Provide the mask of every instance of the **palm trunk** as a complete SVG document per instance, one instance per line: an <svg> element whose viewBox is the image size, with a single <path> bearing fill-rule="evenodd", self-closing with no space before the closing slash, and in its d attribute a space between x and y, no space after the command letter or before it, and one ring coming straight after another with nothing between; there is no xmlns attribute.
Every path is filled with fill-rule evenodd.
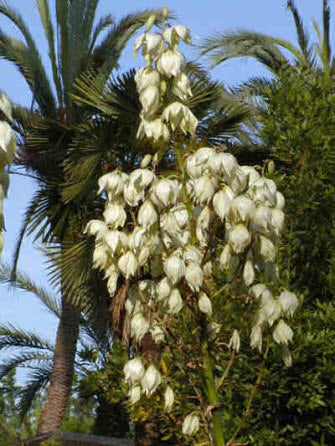
<svg viewBox="0 0 335 446"><path fill-rule="evenodd" d="M62 295L62 312L57 331L55 350L49 388L47 392L46 401L40 416L38 430L38 434L43 434L52 432L60 428L66 409L71 389L74 372L74 365L77 341L79 332L80 314L79 310L66 301L66 297Z"/></svg>

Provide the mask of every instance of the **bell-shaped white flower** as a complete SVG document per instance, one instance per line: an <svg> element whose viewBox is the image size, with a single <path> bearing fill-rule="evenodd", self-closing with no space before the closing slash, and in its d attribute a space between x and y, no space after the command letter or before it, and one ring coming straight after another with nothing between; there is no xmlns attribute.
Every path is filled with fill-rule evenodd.
<svg viewBox="0 0 335 446"><path fill-rule="evenodd" d="M205 277L211 276L213 273L213 267L212 260L211 262L210 260L206 262L203 267L203 272Z"/></svg>
<svg viewBox="0 0 335 446"><path fill-rule="evenodd" d="M229 218L233 223L244 222L248 221L252 217L254 213L256 208L254 203L251 199L244 195L240 195L233 199L230 209L229 214Z"/></svg>
<svg viewBox="0 0 335 446"><path fill-rule="evenodd" d="M142 118L136 135L138 139L142 139L145 137L152 139L156 142L160 140L166 141L170 141L170 133L168 127L163 122L161 118L159 118L148 120Z"/></svg>
<svg viewBox="0 0 335 446"><path fill-rule="evenodd" d="M278 300L280 305L283 312L283 313L288 315L293 316L299 304L299 302L295 294L286 290L280 293Z"/></svg>
<svg viewBox="0 0 335 446"><path fill-rule="evenodd" d="M173 288L171 281L166 277L165 277L157 284L156 288L157 300L159 301L163 301L169 297Z"/></svg>
<svg viewBox="0 0 335 446"><path fill-rule="evenodd" d="M187 224L189 220L189 215L186 206L183 204L179 204L175 206L170 211L176 221L178 226L180 229L184 228Z"/></svg>
<svg viewBox="0 0 335 446"><path fill-rule="evenodd" d="M194 134L197 127L198 122L196 118L188 107L181 103L176 101L167 106L164 110L162 115L163 121L168 122L174 132L178 127L183 133L188 134L186 133Z"/></svg>
<svg viewBox="0 0 335 446"><path fill-rule="evenodd" d="M237 224L239 225L234 225L228 232L228 240L234 252L238 254L243 252L250 243L251 241L251 236L247 228L242 224Z"/></svg>
<svg viewBox="0 0 335 446"><path fill-rule="evenodd" d="M203 273L202 269L198 263L193 262L189 262L185 270L185 279L188 285L191 289L194 292L198 292L203 282Z"/></svg>
<svg viewBox="0 0 335 446"><path fill-rule="evenodd" d="M137 219L139 224L145 228L149 228L154 224L157 222L158 216L156 211L151 201L150 200L146 200L142 205L139 210Z"/></svg>
<svg viewBox="0 0 335 446"><path fill-rule="evenodd" d="M93 252L93 268L98 269L104 269L106 266L108 262L108 255L106 247L100 243L98 245L97 243Z"/></svg>
<svg viewBox="0 0 335 446"><path fill-rule="evenodd" d="M190 245L186 247L184 253L184 258L185 262L194 262L200 264L202 260L202 254L200 250L194 246Z"/></svg>
<svg viewBox="0 0 335 446"><path fill-rule="evenodd" d="M0 160L1 166L12 162L15 155L16 139L12 129L8 123L4 121L0 121Z"/></svg>
<svg viewBox="0 0 335 446"><path fill-rule="evenodd" d="M105 222L104 221L96 220L91 220L87 225L84 231L85 234L86 232L88 236L95 236L97 241L100 241L104 239L108 232L108 228Z"/></svg>
<svg viewBox="0 0 335 446"><path fill-rule="evenodd" d="M107 288L110 296L113 296L115 293L117 288L117 284L119 275L116 271L114 272L109 274L107 284Z"/></svg>
<svg viewBox="0 0 335 446"><path fill-rule="evenodd" d="M282 210L284 210L283 209L285 205L285 199L283 195L279 192L277 191L275 195L276 199L276 203L275 204L277 209Z"/></svg>
<svg viewBox="0 0 335 446"><path fill-rule="evenodd" d="M140 165L141 169L144 169L149 166L152 160L152 155L148 154L146 154L143 158Z"/></svg>
<svg viewBox="0 0 335 446"><path fill-rule="evenodd" d="M185 73L181 73L178 77L174 79L172 90L175 96L179 98L184 101L186 100L190 97L192 97L192 92L191 90L190 81L188 77Z"/></svg>
<svg viewBox="0 0 335 446"><path fill-rule="evenodd" d="M124 232L120 231L108 231L106 235L105 236L105 242L112 251L113 253L114 254L127 246L128 239L126 234Z"/></svg>
<svg viewBox="0 0 335 446"><path fill-rule="evenodd" d="M244 266L243 273L243 279L247 287L251 286L255 279L255 272L254 268L253 263L251 260L247 260Z"/></svg>
<svg viewBox="0 0 335 446"><path fill-rule="evenodd" d="M231 248L229 244L226 244L223 249L221 253L219 261L220 265L223 270L229 270L231 265L231 261L232 255Z"/></svg>
<svg viewBox="0 0 335 446"><path fill-rule="evenodd" d="M123 193L124 184L128 177L128 175L117 170L106 174L99 178L98 183L99 188L98 193L99 195L103 190L107 190L109 194L109 199L111 200L115 197Z"/></svg>
<svg viewBox="0 0 335 446"><path fill-rule="evenodd" d="M238 167L238 164L236 159L233 155L229 153L225 153L221 152L222 153L217 153L212 156L209 160L209 166L211 170L214 174L219 175L223 174L224 178L229 179L233 177Z"/></svg>
<svg viewBox="0 0 335 446"><path fill-rule="evenodd" d="M170 411L173 405L174 401L174 393L171 387L169 386L168 385L164 394L164 408L166 411Z"/></svg>
<svg viewBox="0 0 335 446"><path fill-rule="evenodd" d="M208 230L210 226L211 216L211 212L209 207L207 206L205 206L201 211L198 217L197 222L197 226L203 230Z"/></svg>
<svg viewBox="0 0 335 446"><path fill-rule="evenodd" d="M279 304L277 300L273 298L271 293L269 291L265 291L262 293L261 300L261 306L259 314L260 320L261 321L267 322L271 327L280 316L281 314L281 309Z"/></svg>
<svg viewBox="0 0 335 446"><path fill-rule="evenodd" d="M273 333L273 338L277 344L282 344L286 345L292 340L293 336L293 332L291 328L285 323L283 319L281 319L278 323Z"/></svg>
<svg viewBox="0 0 335 446"><path fill-rule="evenodd" d="M212 178L206 175L204 175L197 179L197 180L194 185L194 193L196 201L196 202L201 204L208 203L212 198L215 192L215 183Z"/></svg>
<svg viewBox="0 0 335 446"><path fill-rule="evenodd" d="M159 72L160 73L168 78L177 77L181 72L182 67L184 59L183 55L179 51L175 49L168 49L161 54L158 58L156 62L156 67Z"/></svg>
<svg viewBox="0 0 335 446"><path fill-rule="evenodd" d="M252 328L250 339L250 344L251 348L257 348L261 353L262 347L262 330L260 326L258 325L257 325Z"/></svg>
<svg viewBox="0 0 335 446"><path fill-rule="evenodd" d="M288 368L292 366L292 355L289 349L285 344L282 348L282 358L285 365Z"/></svg>
<svg viewBox="0 0 335 446"><path fill-rule="evenodd" d="M150 332L153 340L156 344L164 342L165 338L165 335L163 329L157 325L154 325L154 326L150 328Z"/></svg>
<svg viewBox="0 0 335 446"><path fill-rule="evenodd" d="M158 88L154 86L149 86L141 92L140 97L140 101L142 105L143 112L148 115L150 116L154 114L157 110L159 108L160 102L160 95L159 88Z"/></svg>
<svg viewBox="0 0 335 446"><path fill-rule="evenodd" d="M130 389L128 394L129 400L132 405L137 403L140 400L141 396L141 387L137 385L138 386L132 386Z"/></svg>
<svg viewBox="0 0 335 446"><path fill-rule="evenodd" d="M278 236L279 236L282 231L284 224L285 216L283 212L279 209L276 208L271 210L271 224L274 229L275 234Z"/></svg>
<svg viewBox="0 0 335 446"><path fill-rule="evenodd" d="M190 32L188 28L184 26L180 25L176 25L166 29L163 34L164 37L170 46L171 45L177 44L179 39L183 40L184 42L189 43L190 41Z"/></svg>
<svg viewBox="0 0 335 446"><path fill-rule="evenodd" d="M114 228L123 227L125 224L127 216L125 211L122 205L120 204L115 203L111 204L107 204L107 205L103 214L106 223Z"/></svg>
<svg viewBox="0 0 335 446"><path fill-rule="evenodd" d="M244 173L240 168L237 168L234 174L231 179L230 178L229 184L231 188L235 194L241 194L246 191L248 183L248 181L247 177Z"/></svg>
<svg viewBox="0 0 335 446"><path fill-rule="evenodd" d="M222 327L222 325L215 322L212 322L208 324L208 329L211 339L215 339L220 332Z"/></svg>
<svg viewBox="0 0 335 446"><path fill-rule="evenodd" d="M276 253L275 247L271 240L268 238L264 236L260 235L259 240L259 251L260 255L264 257L264 259L268 262L273 262L275 261Z"/></svg>
<svg viewBox="0 0 335 446"><path fill-rule="evenodd" d="M199 162L194 155L192 156L188 156L186 162L186 170L188 174L191 178L197 178L201 176L203 172L204 168L203 164L199 163Z"/></svg>
<svg viewBox="0 0 335 446"><path fill-rule="evenodd" d="M210 147L202 147L195 152L194 155L195 160L198 165L202 165L206 168L208 164L212 158L216 156L216 150Z"/></svg>
<svg viewBox="0 0 335 446"><path fill-rule="evenodd" d="M146 243L147 239L146 229L144 228L139 227L135 227L133 231L128 237L128 246L130 250L135 251L141 247Z"/></svg>
<svg viewBox="0 0 335 446"><path fill-rule="evenodd" d="M8 98L4 93L1 93L0 96L0 109L11 122L12 119L12 106L11 102Z"/></svg>
<svg viewBox="0 0 335 446"><path fill-rule="evenodd" d="M151 197L154 203L158 201L158 205L160 204L166 207L175 203L179 193L178 185L174 181L167 179L162 179L157 182L152 189Z"/></svg>
<svg viewBox="0 0 335 446"><path fill-rule="evenodd" d="M252 218L252 227L255 231L260 232L266 234L269 232L269 228L271 227L271 220L272 216L271 209L270 210L268 206L262 205L258 205L260 206L257 206Z"/></svg>
<svg viewBox="0 0 335 446"><path fill-rule="evenodd" d="M180 312L183 306L183 301L181 297L180 293L178 289L174 289L171 293L168 300L168 304L169 308L168 312L172 314L176 314Z"/></svg>
<svg viewBox="0 0 335 446"><path fill-rule="evenodd" d="M249 290L249 295L254 298L256 299L260 299L262 295L262 293L268 288L263 284L254 284Z"/></svg>
<svg viewBox="0 0 335 446"><path fill-rule="evenodd" d="M129 181L125 184L124 191L124 196L125 202L131 206L137 206L144 196L144 191L136 188L134 185L134 183Z"/></svg>
<svg viewBox="0 0 335 446"><path fill-rule="evenodd" d="M145 168L141 168L139 169L135 169L129 176L129 180L135 187L138 191L141 191L151 185L155 179L155 174L150 170Z"/></svg>
<svg viewBox="0 0 335 446"><path fill-rule="evenodd" d="M145 334L149 332L150 325L148 322L141 313L137 313L132 317L130 325L131 329L131 336L134 337L137 342L140 342L143 338Z"/></svg>
<svg viewBox="0 0 335 446"><path fill-rule="evenodd" d="M137 89L139 93L140 93L148 87L150 86L159 87L160 83L160 77L158 72L152 68L150 67L143 67L138 70L137 71L134 78L135 80Z"/></svg>
<svg viewBox="0 0 335 446"><path fill-rule="evenodd" d="M5 239L3 235L4 234L0 234L0 254L2 253L5 243Z"/></svg>
<svg viewBox="0 0 335 446"><path fill-rule="evenodd" d="M151 364L147 369L142 379L141 384L142 388L146 395L150 395L154 393L157 388L161 383L162 382L159 371L157 370L155 366Z"/></svg>
<svg viewBox="0 0 335 446"><path fill-rule="evenodd" d="M126 382L132 384L136 384L140 382L144 376L145 370L141 360L139 358L135 358L130 360L125 364L124 369L125 378Z"/></svg>
<svg viewBox="0 0 335 446"><path fill-rule="evenodd" d="M231 339L230 339L228 347L233 350L237 353L239 352L241 343L240 341L240 337L239 333L237 329L234 329Z"/></svg>
<svg viewBox="0 0 335 446"><path fill-rule="evenodd" d="M177 283L185 274L185 264L183 260L178 256L176 255L171 255L164 263L164 269L165 273L171 281L173 283Z"/></svg>
<svg viewBox="0 0 335 446"><path fill-rule="evenodd" d="M233 191L229 188L231 187L226 186L225 188L219 191L214 195L213 200L213 206L216 213L222 221L224 220L228 213L235 195Z"/></svg>
<svg viewBox="0 0 335 446"><path fill-rule="evenodd" d="M126 279L130 277L135 275L136 271L137 271L138 263L135 256L132 251L127 251L126 253L121 256L118 262L118 266L120 270Z"/></svg>
<svg viewBox="0 0 335 446"><path fill-rule="evenodd" d="M163 46L163 42L161 36L157 34L151 33L145 33L141 35L135 40L134 48L135 52L136 53L140 47L142 47L142 51L144 56L148 54L155 54L159 53Z"/></svg>
<svg viewBox="0 0 335 446"><path fill-rule="evenodd" d="M195 435L199 429L200 425L199 418L197 415L193 414L188 414L184 420L182 427L182 432L184 435L191 436Z"/></svg>
<svg viewBox="0 0 335 446"><path fill-rule="evenodd" d="M207 295L203 292L201 292L199 296L198 302L199 310L204 313L210 316L212 313L212 305L211 301Z"/></svg>
<svg viewBox="0 0 335 446"><path fill-rule="evenodd" d="M260 179L260 175L255 168L254 168L250 166L240 166L240 168L247 177L248 181L248 187L251 187L254 183Z"/></svg>

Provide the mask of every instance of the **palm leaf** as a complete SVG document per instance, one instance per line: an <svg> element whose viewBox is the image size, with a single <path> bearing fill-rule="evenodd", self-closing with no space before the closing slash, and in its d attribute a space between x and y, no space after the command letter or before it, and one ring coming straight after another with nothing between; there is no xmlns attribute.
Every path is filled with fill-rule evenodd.
<svg viewBox="0 0 335 446"><path fill-rule="evenodd" d="M32 406L34 402L40 393L46 386L50 380L51 370L51 362L40 367L36 367L33 373L30 375L28 380L22 390L20 391L18 404L19 416L22 422L25 417Z"/></svg>
<svg viewBox="0 0 335 446"><path fill-rule="evenodd" d="M38 298L45 308L46 308L54 315L59 318L61 313L60 303L58 297L51 294L49 290L42 286L36 283L27 275L21 272L17 272L16 275L15 280L12 279L12 269L7 263L3 262L0 265L0 283L7 284L12 287L24 291L32 293Z"/></svg>
<svg viewBox="0 0 335 446"><path fill-rule="evenodd" d="M33 352L24 353L20 352L20 354L14 355L7 359L3 360L0 366L0 380L19 367L31 368L33 369L37 366L42 362L48 361L52 361L53 354L45 354L38 352L31 351Z"/></svg>
<svg viewBox="0 0 335 446"><path fill-rule="evenodd" d="M36 0L41 20L47 40L49 49L49 55L51 63L54 83L57 91L58 103L62 105L62 88L58 70L57 59L56 55L54 29L51 19L51 17L48 0Z"/></svg>
<svg viewBox="0 0 335 446"><path fill-rule="evenodd" d="M15 348L24 348L45 350L53 352L53 345L46 340L42 338L38 335L32 332L24 330L11 324L0 324L0 350Z"/></svg>
<svg viewBox="0 0 335 446"><path fill-rule="evenodd" d="M288 8L291 12L295 23L297 34L300 49L306 59L307 65L312 66L314 65L314 59L313 52L311 48L308 32L304 25L303 21L299 13L298 9L297 9L293 0L288 0L287 5Z"/></svg>

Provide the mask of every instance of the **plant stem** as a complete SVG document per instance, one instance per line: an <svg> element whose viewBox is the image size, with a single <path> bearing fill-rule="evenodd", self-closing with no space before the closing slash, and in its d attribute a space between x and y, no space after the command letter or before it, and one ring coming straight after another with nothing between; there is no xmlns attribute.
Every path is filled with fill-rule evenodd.
<svg viewBox="0 0 335 446"><path fill-rule="evenodd" d="M214 406L213 411L213 437L215 446L223 446L225 445L222 426L221 419L221 412L218 407L218 402L219 404L215 382L213 374L213 369L212 360L209 353L207 341L203 341L202 346L203 361L204 371L205 385L208 401L210 406Z"/></svg>
<svg viewBox="0 0 335 446"><path fill-rule="evenodd" d="M257 391L262 379L266 361L269 352L270 344L269 340L268 340L266 345L266 349L264 354L263 359L256 381L249 394L249 396L246 409L242 418L242 419L233 435L229 441L228 444L233 443L239 433L246 423L248 416L249 418L251 406Z"/></svg>

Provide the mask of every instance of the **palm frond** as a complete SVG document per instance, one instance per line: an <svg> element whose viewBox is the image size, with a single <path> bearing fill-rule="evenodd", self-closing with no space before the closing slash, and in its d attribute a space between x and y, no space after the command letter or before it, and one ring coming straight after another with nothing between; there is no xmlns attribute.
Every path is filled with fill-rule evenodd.
<svg viewBox="0 0 335 446"><path fill-rule="evenodd" d="M99 22L96 25L93 30L89 49L89 53L93 53L92 52L101 33L107 29L114 24L115 20L113 16L110 14L100 18Z"/></svg>
<svg viewBox="0 0 335 446"><path fill-rule="evenodd" d="M288 8L292 14L295 23L299 45L301 51L305 58L308 66L313 66L315 62L312 47L310 43L310 40L308 32L304 25L303 21L295 4L293 0L288 0L287 5Z"/></svg>
<svg viewBox="0 0 335 446"><path fill-rule="evenodd" d="M0 350L15 348L24 348L45 350L53 352L54 348L52 344L35 333L28 331L22 329L11 324L0 324Z"/></svg>
<svg viewBox="0 0 335 446"><path fill-rule="evenodd" d="M53 115L55 110L55 103L50 84L39 55L34 48L32 48L13 38L0 31L0 57L14 64L28 84L34 98L37 102L43 115Z"/></svg>
<svg viewBox="0 0 335 446"><path fill-rule="evenodd" d="M206 38L201 46L202 50L202 54L210 54L210 59L214 66L233 58L242 57L252 57L272 71L276 72L281 69L288 63L287 59L277 47L272 37L264 34L245 30L239 30L220 34L218 33L211 37Z"/></svg>
<svg viewBox="0 0 335 446"><path fill-rule="evenodd" d="M44 389L50 380L51 372L51 362L40 367L36 367L34 371L30 376L22 390L20 391L19 398L17 406L19 411L19 416L22 422L25 417L42 390Z"/></svg>
<svg viewBox="0 0 335 446"><path fill-rule="evenodd" d="M20 354L14 355L10 357L3 360L0 365L0 380L19 367L25 367L23 368L33 369L37 366L42 362L48 361L52 361L53 354L48 354L37 352L31 351L33 352L20 352Z"/></svg>
<svg viewBox="0 0 335 446"><path fill-rule="evenodd" d="M322 48L323 58L328 69L329 69L331 58L331 54L330 33L330 20L331 16L330 12L330 8L328 0L323 0L323 37Z"/></svg>
<svg viewBox="0 0 335 446"><path fill-rule="evenodd" d="M53 24L51 18L50 10L48 0L36 0L39 11L41 21L44 29L45 35L47 39L49 50L49 54L52 70L53 78L56 89L58 100L59 105L63 104L62 103L62 91L61 80L59 75L57 61L55 43L55 34Z"/></svg>
<svg viewBox="0 0 335 446"><path fill-rule="evenodd" d="M12 268L6 262L0 262L0 284L7 284L12 287L24 291L32 293L38 298L45 308L46 308L54 315L59 318L61 313L61 309L59 299L57 296L51 294L51 292L44 287L36 283L27 275L19 271L16 274L15 280L12 279Z"/></svg>

